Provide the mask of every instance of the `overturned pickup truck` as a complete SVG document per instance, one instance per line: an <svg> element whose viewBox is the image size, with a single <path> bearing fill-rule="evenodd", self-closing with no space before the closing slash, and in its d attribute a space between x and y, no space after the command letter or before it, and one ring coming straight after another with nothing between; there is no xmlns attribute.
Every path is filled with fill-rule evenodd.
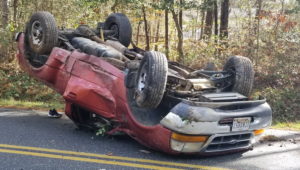
<svg viewBox="0 0 300 170"><path fill-rule="evenodd" d="M79 127L86 127L97 129L105 127L109 135L124 133L129 135L142 144L148 147L171 154L188 153L202 154L244 151L250 149L256 136L262 133L263 129L271 125L272 111L265 99L253 100L248 99L251 92L254 76L251 60L244 57L238 56L229 57L222 71L193 69L175 62L168 61L163 53L152 51L145 51L137 47L132 43L133 48L128 48L131 42L132 30L130 22L124 14L116 13L109 15L105 22L101 23L94 29L86 25L81 25L76 29L58 29L54 18L49 12L38 12L33 14L26 26L25 33L20 33L16 35L19 51L17 57L22 68L32 76L38 79L61 94L66 101L65 114Z"/></svg>

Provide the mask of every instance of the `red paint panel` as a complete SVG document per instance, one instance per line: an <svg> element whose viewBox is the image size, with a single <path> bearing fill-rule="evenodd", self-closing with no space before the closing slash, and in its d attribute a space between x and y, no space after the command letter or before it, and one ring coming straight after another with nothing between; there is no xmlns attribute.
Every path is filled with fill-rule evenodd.
<svg viewBox="0 0 300 170"><path fill-rule="evenodd" d="M64 70L65 63L71 53L69 51L58 48L54 48L51 53L48 60L47 61L43 66L38 68L32 67L28 61L27 60L25 55L24 44L24 34L23 34L19 37L19 41L18 45L19 49L19 53L17 56L20 65L21 65L22 69L29 73L32 76L42 81L47 85L55 90L61 94L63 93L69 79L70 75L66 73L65 68Z"/></svg>
<svg viewBox="0 0 300 170"><path fill-rule="evenodd" d="M114 90L115 84L116 79L118 78L111 74L110 74L101 68L95 65L93 65L80 61L76 61L73 68L72 75L86 80L87 81L92 82L103 88L105 88L110 91Z"/></svg>
<svg viewBox="0 0 300 170"><path fill-rule="evenodd" d="M73 76L72 76L68 83L67 87L63 96L67 101L75 103L89 110L99 114L107 118L113 118L115 113L116 106L115 104L115 100L110 92L106 88L102 88L98 85L77 77Z"/></svg>

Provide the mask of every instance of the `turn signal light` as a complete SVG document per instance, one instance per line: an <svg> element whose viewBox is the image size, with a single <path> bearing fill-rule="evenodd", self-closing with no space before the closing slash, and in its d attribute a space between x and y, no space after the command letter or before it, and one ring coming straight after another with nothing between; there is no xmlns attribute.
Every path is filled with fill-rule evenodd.
<svg viewBox="0 0 300 170"><path fill-rule="evenodd" d="M180 134L176 133L172 133L172 134L171 138L178 141L185 142L205 142L207 140L208 136L193 136Z"/></svg>
<svg viewBox="0 0 300 170"><path fill-rule="evenodd" d="M262 134L262 132L263 134L265 130L263 129L257 129L259 130L255 130L253 131L255 136L258 135Z"/></svg>

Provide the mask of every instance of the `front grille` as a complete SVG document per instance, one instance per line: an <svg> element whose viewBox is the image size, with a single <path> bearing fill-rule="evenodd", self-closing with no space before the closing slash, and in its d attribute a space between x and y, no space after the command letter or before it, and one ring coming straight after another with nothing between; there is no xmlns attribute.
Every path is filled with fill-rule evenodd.
<svg viewBox="0 0 300 170"><path fill-rule="evenodd" d="M215 137L207 147L205 150L205 152L217 152L226 151L230 150L241 149L249 147L251 138L252 138L252 134L251 133L247 133L245 134L239 134L224 136L219 136Z"/></svg>

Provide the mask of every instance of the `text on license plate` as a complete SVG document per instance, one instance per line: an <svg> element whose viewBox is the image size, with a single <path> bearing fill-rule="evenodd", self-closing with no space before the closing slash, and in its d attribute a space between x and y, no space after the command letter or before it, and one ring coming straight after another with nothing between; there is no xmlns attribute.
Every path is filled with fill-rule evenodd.
<svg viewBox="0 0 300 170"><path fill-rule="evenodd" d="M251 119L251 117L244 117L240 118L234 118L233 121L232 127L232 131L243 131L248 130L250 125Z"/></svg>

